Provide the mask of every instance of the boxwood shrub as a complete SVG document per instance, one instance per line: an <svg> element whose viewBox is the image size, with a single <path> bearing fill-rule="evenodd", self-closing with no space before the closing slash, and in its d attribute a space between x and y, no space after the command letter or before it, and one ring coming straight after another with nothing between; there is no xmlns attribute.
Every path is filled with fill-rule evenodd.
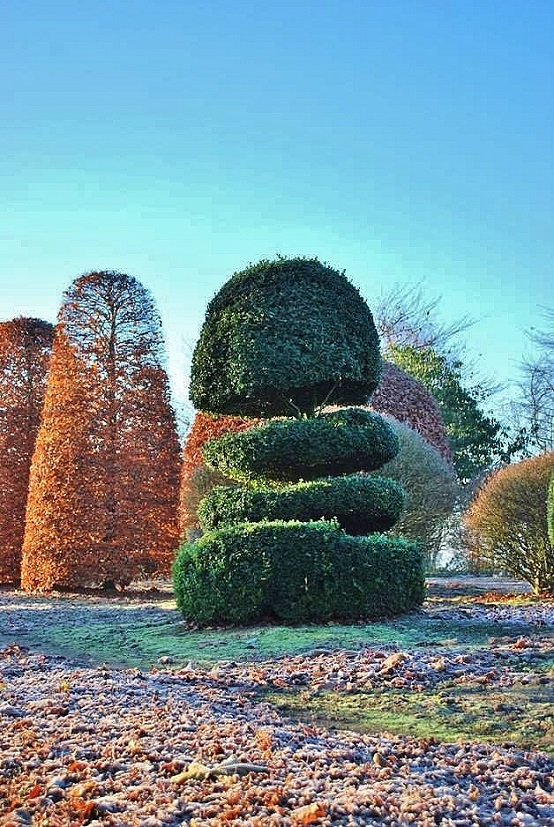
<svg viewBox="0 0 554 827"><path fill-rule="evenodd" d="M191 400L196 408L213 413L259 416L292 415L297 411L310 414L323 403L363 404L377 386L381 375L381 363L377 333L371 312L357 289L344 274L314 259L280 257L273 261L264 260L233 275L223 286L209 304L199 340L193 353L190 388Z"/></svg>
<svg viewBox="0 0 554 827"><path fill-rule="evenodd" d="M308 523L275 521L258 523L245 523L209 532L193 543L183 544L175 560L173 570L176 602L185 619L200 625L243 624L272 619L287 622L320 622L334 619L349 620L370 619L407 612L422 602L424 594L422 553L417 543L378 534L367 537L355 537L345 534L336 522L320 521Z"/></svg>
<svg viewBox="0 0 554 827"><path fill-rule="evenodd" d="M203 500L198 510L200 525L203 531L243 522L253 522L277 520L289 520L306 521L322 519L336 519L341 527L349 534L360 535L388 530L397 522L401 513L405 497L403 488L393 480L362 474L354 474L346 476L299 483L275 488L259 488L220 486L212 489Z"/></svg>
<svg viewBox="0 0 554 827"><path fill-rule="evenodd" d="M204 444L203 451L205 462L230 478L244 482L263 479L286 481L309 480L330 475L350 474L357 471L369 471L380 467L396 455L399 445L398 438L389 424L379 415L363 409L349 408L310 419L293 419L273 420L259 427L239 433L228 434Z"/></svg>

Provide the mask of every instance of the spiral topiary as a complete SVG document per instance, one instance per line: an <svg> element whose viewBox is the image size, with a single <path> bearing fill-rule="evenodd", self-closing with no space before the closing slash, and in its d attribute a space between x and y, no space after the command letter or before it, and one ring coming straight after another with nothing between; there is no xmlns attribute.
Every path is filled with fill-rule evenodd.
<svg viewBox="0 0 554 827"><path fill-rule="evenodd" d="M404 497L401 487L392 480L356 473L376 469L395 456L399 444L392 428L377 414L357 407L316 415L327 403L362 404L377 386L381 372L377 337L369 308L343 274L313 259L265 261L233 276L212 301L193 358L191 385L192 401L212 413L269 417L295 411L296 418L279 419L205 443L201 449L206 464L240 485L214 489L199 507L201 526L208 531L199 541L184 543L173 566L176 602L186 618L200 624L251 622L266 618L295 622L376 617L407 611L423 600L422 555L418 543L376 534L398 521Z"/></svg>

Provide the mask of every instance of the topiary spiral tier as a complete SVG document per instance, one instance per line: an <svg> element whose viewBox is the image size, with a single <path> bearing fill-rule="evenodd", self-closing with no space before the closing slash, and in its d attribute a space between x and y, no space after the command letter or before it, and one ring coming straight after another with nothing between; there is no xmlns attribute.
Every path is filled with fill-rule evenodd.
<svg viewBox="0 0 554 827"><path fill-rule="evenodd" d="M314 260L282 259L262 263L232 277L212 302L193 358L192 401L213 413L268 417L294 410L298 417L272 420L254 428L207 442L202 449L206 464L240 485L215 487L199 507L200 525L206 533L197 541L183 544L174 564L175 599L185 618L199 624L248 623L268 618L292 622L371 618L407 612L422 601L424 589L421 551L417 543L378 534L397 523L404 503L404 490L393 480L358 473L376 470L396 455L399 442L392 428L380 415L356 407L317 415L326 404L360 404L379 384L380 360L374 324L366 304L344 275Z"/></svg>

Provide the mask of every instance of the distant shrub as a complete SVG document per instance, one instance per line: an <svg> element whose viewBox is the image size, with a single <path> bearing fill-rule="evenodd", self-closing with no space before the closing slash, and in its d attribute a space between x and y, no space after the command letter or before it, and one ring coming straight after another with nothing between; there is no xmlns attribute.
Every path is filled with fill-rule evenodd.
<svg viewBox="0 0 554 827"><path fill-rule="evenodd" d="M426 551L428 569L432 569L440 549L442 529L453 511L460 491L453 468L441 456L419 433L404 423L399 422L392 417L386 416L399 441L399 450L397 455L380 469L378 473L395 480L402 485L406 493L405 506L398 522L392 529L392 533L422 541Z"/></svg>
<svg viewBox="0 0 554 827"><path fill-rule="evenodd" d="M216 487L205 497L198 511L201 526L204 531L223 526L246 522L257 522L267 520L287 520L306 521L322 519L329 520L336 519L341 527L349 534L360 535L387 530L397 522L404 502L404 490L394 480L361 474L342 476L274 488Z"/></svg>
<svg viewBox="0 0 554 827"><path fill-rule="evenodd" d="M199 409L216 413L264 416L310 414L324 403L363 404L378 384L381 368L377 333L370 310L357 289L344 274L314 259L280 257L273 261L264 260L235 274L227 281L208 305L205 321L193 355L190 390L192 403Z"/></svg>
<svg viewBox="0 0 554 827"><path fill-rule="evenodd" d="M394 363L383 360L381 380L370 401L371 408L377 412L391 416L418 432L426 441L436 449L446 463L451 464L452 456L447 431L438 404L424 385Z"/></svg>
<svg viewBox="0 0 554 827"><path fill-rule="evenodd" d="M498 570L502 570L529 583L536 593L554 592L554 548L549 540L547 522L547 505L549 481L554 470L554 451L504 467L488 476L465 514L465 523L477 547L478 556Z"/></svg>
<svg viewBox="0 0 554 827"><path fill-rule="evenodd" d="M234 479L245 482L260 479L281 481L308 480L332 474L345 474L377 468L394 456L398 449L398 441L394 432L381 416L363 409L349 408L310 419L273 420L262 426L239 434L231 434L205 444L202 452L207 464Z"/></svg>
<svg viewBox="0 0 554 827"><path fill-rule="evenodd" d="M307 523L279 522L245 523L210 532L195 542L183 545L175 560L173 571L176 601L183 615L201 625L243 623L272 619L288 622L324 621L336 618L347 620L368 619L408 612L423 601L424 589L421 553L415 544L400 539L375 535L367 537L353 537L342 532L336 523L322 521Z"/></svg>

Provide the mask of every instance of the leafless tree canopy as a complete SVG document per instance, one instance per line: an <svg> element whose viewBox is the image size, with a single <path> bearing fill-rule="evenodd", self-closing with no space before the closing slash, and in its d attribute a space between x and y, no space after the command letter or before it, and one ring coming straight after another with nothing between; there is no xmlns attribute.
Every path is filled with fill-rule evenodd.
<svg viewBox="0 0 554 827"><path fill-rule="evenodd" d="M385 350L392 344L398 347L409 346L425 349L429 348L445 354L456 340L458 336L473 325L474 321L466 315L448 325L438 322L436 311L441 301L441 297L429 298L425 297L422 285L401 285L397 284L380 298L373 310L374 320Z"/></svg>
<svg viewBox="0 0 554 827"><path fill-rule="evenodd" d="M520 424L526 428L531 437L532 447L541 454L554 450L554 308L544 308L544 314L547 325L543 330L532 330L528 336L537 349L536 355L525 360L522 365L522 376L519 398L515 406L516 416Z"/></svg>

